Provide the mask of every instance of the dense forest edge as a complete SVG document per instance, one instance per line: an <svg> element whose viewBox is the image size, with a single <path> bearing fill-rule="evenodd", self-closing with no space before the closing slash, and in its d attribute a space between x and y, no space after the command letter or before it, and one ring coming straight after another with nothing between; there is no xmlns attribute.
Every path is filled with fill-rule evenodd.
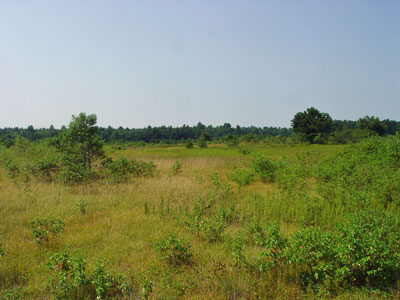
<svg viewBox="0 0 400 300"><path fill-rule="evenodd" d="M329 114L320 112L316 109L311 107L304 112L297 113L292 121L292 128L278 127L258 127L254 126L242 127L238 125L234 128L229 122L219 126L205 125L200 122L195 126L184 125L180 127L165 126L140 128L106 127L98 127L98 134L105 143L130 143L135 146L149 144L157 144L164 145L184 143L188 140L200 143L202 139L208 142L223 142L233 144L240 142L260 142L293 143L306 142L324 144L342 144L358 142L367 137L393 135L400 132L400 121L386 119L382 120L373 116L366 116L355 121L349 120L332 120ZM0 144L8 147L13 146L17 137L22 137L30 141L55 137L60 132L67 130L66 125L57 130L52 124L49 128L35 128L31 125L26 128L12 127L0 129Z"/></svg>

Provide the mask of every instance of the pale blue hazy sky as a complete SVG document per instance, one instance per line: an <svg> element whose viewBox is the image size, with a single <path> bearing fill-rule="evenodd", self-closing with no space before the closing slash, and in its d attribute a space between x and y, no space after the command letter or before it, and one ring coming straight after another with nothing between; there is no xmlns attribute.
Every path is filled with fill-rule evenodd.
<svg viewBox="0 0 400 300"><path fill-rule="evenodd" d="M368 115L400 120L400 1L379 0L257 1L210 0L186 1L162 0L158 1L52 0L0 0L0 127L33 125L37 127L59 126L69 123L71 115L81 112L96 113L100 126L142 127L146 126L195 124L199 122L216 125L228 122L233 125L288 126L294 114L313 106L337 119L356 119Z"/></svg>

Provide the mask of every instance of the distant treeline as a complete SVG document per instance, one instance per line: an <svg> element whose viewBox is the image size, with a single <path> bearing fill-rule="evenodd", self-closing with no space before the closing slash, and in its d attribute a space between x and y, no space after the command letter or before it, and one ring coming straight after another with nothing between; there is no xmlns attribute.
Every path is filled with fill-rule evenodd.
<svg viewBox="0 0 400 300"><path fill-rule="evenodd" d="M105 143L133 142L158 143L172 144L185 142L188 139L196 140L203 138L207 141L220 141L232 136L238 138L242 141L259 141L269 137L285 140L295 134L291 128L279 127L243 127L239 126L233 127L229 123L219 126L205 125L199 122L196 126L192 126L184 125L180 127L167 126L139 128L114 128L109 126L108 128L99 127L99 133ZM25 128L21 128L17 127L0 129L0 143L8 147L13 145L16 137L23 137L31 141L54 137L61 131L67 129L64 125L60 130L53 127L36 129L32 125ZM356 142L368 135L376 133L371 130L367 131L359 125L361 119L357 121L341 120L333 120L330 141L332 143L337 143ZM379 122L383 128L379 135L393 135L400 131L400 122L386 119Z"/></svg>
<svg viewBox="0 0 400 300"><path fill-rule="evenodd" d="M247 136L248 139L258 139L269 136L280 136L287 137L293 134L292 129L277 127L239 127L241 126L232 127L229 123L219 126L206 126L199 122L196 126L191 126L185 125L178 127L167 126L139 128L139 129L122 127L114 128L110 126L106 128L100 127L99 134L106 143L129 142L160 143L177 143L186 141L188 139L196 140L202 137L208 141L212 141L219 140L229 135L240 137ZM66 129L65 125L60 129L56 129L52 126L45 128L35 129L32 125L25 128L8 128L0 129L0 142L8 146L12 145L16 137L20 136L32 141L45 138L50 138L55 136L61 131Z"/></svg>

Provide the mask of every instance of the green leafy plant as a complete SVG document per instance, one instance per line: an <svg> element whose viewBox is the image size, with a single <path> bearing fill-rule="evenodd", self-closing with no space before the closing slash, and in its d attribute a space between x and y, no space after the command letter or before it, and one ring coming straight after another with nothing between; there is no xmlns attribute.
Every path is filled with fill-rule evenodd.
<svg viewBox="0 0 400 300"><path fill-rule="evenodd" d="M155 164L152 162L148 162L138 161L134 159L129 160L125 158L121 157L114 160L110 158L102 162L103 170L106 178L109 178L112 182L117 183L125 182L129 177L141 177L139 176L148 177L154 175L155 168Z"/></svg>
<svg viewBox="0 0 400 300"><path fill-rule="evenodd" d="M188 149L192 149L194 146L192 139L188 138L185 143L185 147Z"/></svg>
<svg viewBox="0 0 400 300"><path fill-rule="evenodd" d="M47 265L52 274L48 279L48 283L52 293L56 300L69 299L94 299L102 300L128 297L129 293L129 285L125 278L120 274L116 274L107 270L104 261L98 261L92 271L88 275L86 268L87 263L84 259L77 255L72 254L68 247L61 252L52 255Z"/></svg>
<svg viewBox="0 0 400 300"><path fill-rule="evenodd" d="M208 146L205 138L203 137L204 136L200 137L198 141L198 145L199 147L205 149L203 148L208 148Z"/></svg>
<svg viewBox="0 0 400 300"><path fill-rule="evenodd" d="M81 198L78 204L79 210L80 213L82 214L86 214L87 210L86 208L87 206L87 202L82 198Z"/></svg>
<svg viewBox="0 0 400 300"><path fill-rule="evenodd" d="M6 290L1 299L2 300L22 300L21 295L20 297L21 291L20 287L15 289L12 289Z"/></svg>
<svg viewBox="0 0 400 300"><path fill-rule="evenodd" d="M176 161L171 167L169 173L169 175L176 175L182 172L182 163L178 161Z"/></svg>
<svg viewBox="0 0 400 300"><path fill-rule="evenodd" d="M242 187L243 186L247 185L254 181L254 172L252 169L248 168L235 168L229 175L228 173L228 178Z"/></svg>
<svg viewBox="0 0 400 300"><path fill-rule="evenodd" d="M394 283L399 279L400 269L400 229L393 217L377 212L376 208L368 208L356 212L350 215L347 221L338 226L340 242L337 249L337 258L340 267L336 271L336 275L350 285L361 286L365 285L377 288L387 287Z"/></svg>
<svg viewBox="0 0 400 300"><path fill-rule="evenodd" d="M285 250L287 246L287 239L282 236L281 234L279 225L272 223L266 225L263 230L256 222L251 225L251 231L254 235L256 244L257 244L263 248L257 264L259 272L263 272L267 271L271 268L273 269L274 277L277 278L277 274L285 257Z"/></svg>
<svg viewBox="0 0 400 300"><path fill-rule="evenodd" d="M54 156L50 158L44 158L36 160L30 164L27 165L27 167L30 171L34 177L38 178L46 182L49 182L53 181L58 173L59 168L57 160Z"/></svg>
<svg viewBox="0 0 400 300"><path fill-rule="evenodd" d="M295 265L297 269L301 272L301 278L303 285L322 283L330 279L334 276L334 271L337 267L336 256L336 249L338 242L334 234L322 231L319 227L309 226L294 233L290 238L288 253L288 259L290 263Z"/></svg>
<svg viewBox="0 0 400 300"><path fill-rule="evenodd" d="M256 155L255 155L251 163L251 165L254 170L254 171L258 176L262 182L274 182L275 180L277 165L274 163L264 155L262 154L258 154Z"/></svg>
<svg viewBox="0 0 400 300"><path fill-rule="evenodd" d="M153 291L153 284L151 280L149 279L144 279L142 283L141 296L142 299L144 300L148 300L150 296Z"/></svg>
<svg viewBox="0 0 400 300"><path fill-rule="evenodd" d="M161 258L166 261L171 265L176 265L178 266L184 264L192 264L192 258L193 254L192 254L190 242L184 239L178 237L174 234L168 234L166 238L158 242L156 246L156 251L160 253Z"/></svg>
<svg viewBox="0 0 400 300"><path fill-rule="evenodd" d="M1 258L4 254L3 247L2 249L2 244L0 241L0 256Z"/></svg>
<svg viewBox="0 0 400 300"><path fill-rule="evenodd" d="M37 243L41 245L45 243L48 244L51 239L61 234L64 230L65 224L63 220L52 217L46 218L39 218L37 217L29 223L31 229L35 239Z"/></svg>
<svg viewBox="0 0 400 300"><path fill-rule="evenodd" d="M118 296L122 297L126 297L129 292L129 286L124 277L120 274L114 274L107 270L106 270L104 261L98 261L94 269L88 277L89 282L92 284L96 292L96 299L101 300L113 298Z"/></svg>
<svg viewBox="0 0 400 300"><path fill-rule="evenodd" d="M79 257L71 255L69 247L60 252L51 256L50 260L47 264L48 268L52 272L52 276L48 278L48 283L53 294L56 300L71 299L81 299L85 293L86 277L85 273L86 261Z"/></svg>

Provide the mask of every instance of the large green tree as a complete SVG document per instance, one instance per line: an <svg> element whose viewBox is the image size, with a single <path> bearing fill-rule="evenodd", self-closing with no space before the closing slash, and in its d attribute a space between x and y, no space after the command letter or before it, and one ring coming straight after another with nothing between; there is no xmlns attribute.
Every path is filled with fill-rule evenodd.
<svg viewBox="0 0 400 300"><path fill-rule="evenodd" d="M370 116L366 116L362 118L360 118L357 122L357 127L360 129L364 129L369 130L378 134L379 135L384 135L386 131L386 126L384 122L380 121L378 117Z"/></svg>
<svg viewBox="0 0 400 300"><path fill-rule="evenodd" d="M294 132L300 135L302 139L311 143L322 143L326 142L330 132L332 128L332 119L328 113L323 113L312 106L305 111L296 113L296 114L291 122L292 127Z"/></svg>

